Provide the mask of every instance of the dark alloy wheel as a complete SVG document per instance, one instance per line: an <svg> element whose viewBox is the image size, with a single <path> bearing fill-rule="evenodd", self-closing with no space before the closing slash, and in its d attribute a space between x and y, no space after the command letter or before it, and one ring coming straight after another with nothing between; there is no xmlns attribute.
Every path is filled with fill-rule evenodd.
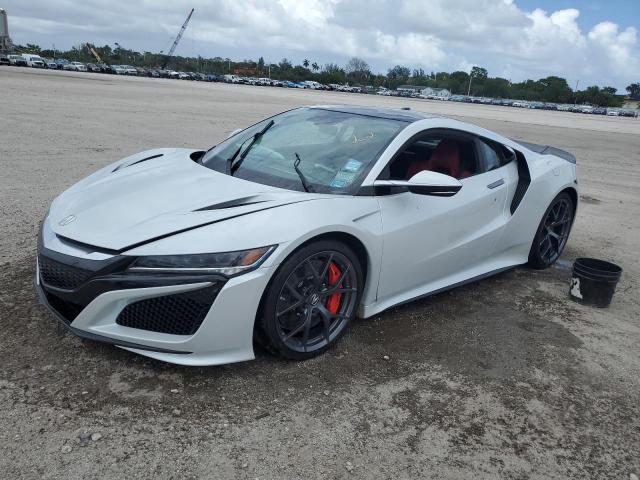
<svg viewBox="0 0 640 480"><path fill-rule="evenodd" d="M322 241L304 247L287 259L276 274L267 291L258 325L263 343L270 350L287 358L298 360L314 357L330 347L345 331L350 321L356 314L362 285L362 269L355 254L344 244L333 241Z"/></svg>
<svg viewBox="0 0 640 480"><path fill-rule="evenodd" d="M546 211L539 226L530 251L529 260L529 265L535 268L542 269L554 264L560 256L567 242L572 225L575 212L575 207L573 201L569 195L563 192L555 198Z"/></svg>

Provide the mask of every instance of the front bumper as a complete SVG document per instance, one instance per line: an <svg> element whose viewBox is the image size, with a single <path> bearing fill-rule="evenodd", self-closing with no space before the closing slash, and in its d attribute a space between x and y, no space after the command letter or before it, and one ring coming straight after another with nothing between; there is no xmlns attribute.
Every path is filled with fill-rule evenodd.
<svg viewBox="0 0 640 480"><path fill-rule="evenodd" d="M85 248L79 247L55 239L46 244L52 232L46 232L46 224L38 246L39 259L35 281L40 299L64 327L79 337L109 343L138 353L165 361L188 365L213 365L253 359L253 327L261 296L270 276L270 268L261 268L230 279L217 275L134 274L125 270L134 258L123 255L104 255L99 259ZM195 316L197 321L185 324L183 318ZM51 271L51 261L56 268ZM69 273L65 268L75 269Z"/></svg>

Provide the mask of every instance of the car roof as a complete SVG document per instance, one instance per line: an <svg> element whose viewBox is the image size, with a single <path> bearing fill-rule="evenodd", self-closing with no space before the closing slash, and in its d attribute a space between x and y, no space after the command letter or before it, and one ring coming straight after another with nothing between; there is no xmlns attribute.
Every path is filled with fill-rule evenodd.
<svg viewBox="0 0 640 480"><path fill-rule="evenodd" d="M436 115L422 112L413 111L409 109L398 109L362 106L350 105L316 105L309 108L321 109L354 114L374 117L401 121L411 123L421 120L435 118L440 118Z"/></svg>

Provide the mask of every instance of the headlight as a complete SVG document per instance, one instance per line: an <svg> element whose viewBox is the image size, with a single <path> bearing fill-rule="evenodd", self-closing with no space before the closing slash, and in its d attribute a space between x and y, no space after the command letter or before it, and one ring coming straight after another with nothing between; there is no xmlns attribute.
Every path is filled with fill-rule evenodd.
<svg viewBox="0 0 640 480"><path fill-rule="evenodd" d="M218 253L174 255L145 256L137 258L128 269L134 271L148 271L178 273L217 273L229 276L236 275L256 268L275 250L276 246L269 246L248 250Z"/></svg>

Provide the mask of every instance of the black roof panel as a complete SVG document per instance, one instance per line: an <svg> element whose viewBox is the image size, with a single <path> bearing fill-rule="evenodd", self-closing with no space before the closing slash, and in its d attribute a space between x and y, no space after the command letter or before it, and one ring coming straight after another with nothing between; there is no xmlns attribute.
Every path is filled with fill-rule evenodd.
<svg viewBox="0 0 640 480"><path fill-rule="evenodd" d="M350 105L319 105L310 107L310 108L321 109L368 116L394 120L412 123L420 120L438 117L436 115L409 110L400 109L384 108Z"/></svg>

